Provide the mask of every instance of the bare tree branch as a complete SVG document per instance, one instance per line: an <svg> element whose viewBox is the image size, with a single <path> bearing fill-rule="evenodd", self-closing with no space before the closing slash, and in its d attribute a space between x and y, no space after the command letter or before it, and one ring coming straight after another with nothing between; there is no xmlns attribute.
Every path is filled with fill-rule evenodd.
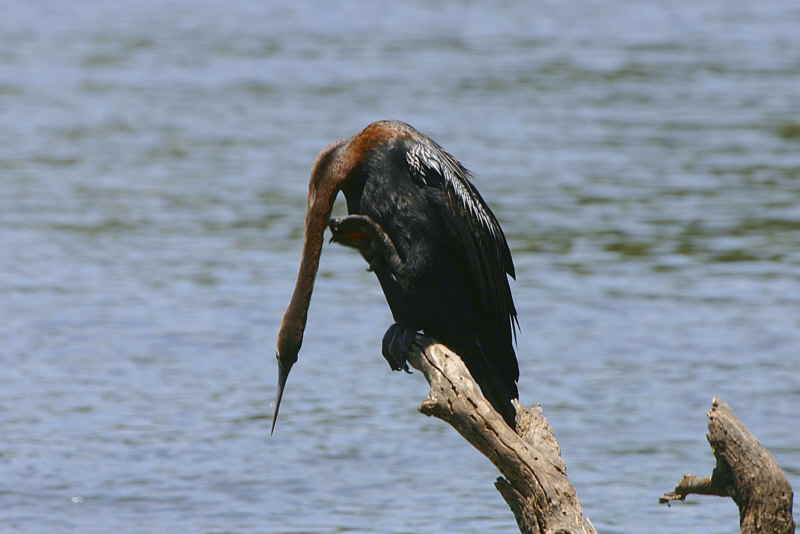
<svg viewBox="0 0 800 534"><path fill-rule="evenodd" d="M513 511L519 527L524 534L596 534L595 529L584 515L574 488L568 479L557 441L540 408L525 409L517 404L517 432L510 428L484 397L460 357L442 345L425 338L419 338L417 347L409 356L409 363L424 374L431 387L429 394L419 407L422 413L435 416L449 423L468 441L494 463L503 476L497 479L495 486Z"/></svg>
<svg viewBox="0 0 800 534"><path fill-rule="evenodd" d="M574 488L568 479L558 442L539 405L526 409L517 403L516 431L510 428L484 397L460 357L444 346L424 337L419 336L409 356L409 363L423 373L430 385L430 392L419 408L422 413L435 416L450 424L480 452L493 462L502 475L494 484L513 512L520 530L524 534L596 534L596 530L584 515ZM740 525L742 534L793 534L795 526L792 514L793 491L774 458L735 416L727 404L715 398L708 413L709 429L707 437L718 462L710 477L684 476L672 492L665 493L659 501L663 503L683 499L690 494L713 495L733 498L740 510Z"/></svg>
<svg viewBox="0 0 800 534"><path fill-rule="evenodd" d="M796 530L792 514L793 494L791 486L774 458L736 417L729 405L715 397L708 415L709 421L707 438L714 452L717 462L711 477L698 477L686 474L673 491L665 494L659 499L662 503L683 499L690 494L714 495L733 498L739 508L741 533L746 534L792 534Z"/></svg>
<svg viewBox="0 0 800 534"><path fill-rule="evenodd" d="M667 503L674 500L684 500L687 495L692 494L711 495L725 497L730 496L726 487L720 485L713 480L712 477L700 477L686 473L673 492L666 492L659 500L660 503Z"/></svg>

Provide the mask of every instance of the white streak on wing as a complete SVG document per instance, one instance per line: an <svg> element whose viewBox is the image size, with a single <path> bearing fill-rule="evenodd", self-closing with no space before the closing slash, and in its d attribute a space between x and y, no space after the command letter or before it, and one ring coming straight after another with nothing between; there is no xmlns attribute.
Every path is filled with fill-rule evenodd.
<svg viewBox="0 0 800 534"><path fill-rule="evenodd" d="M426 173L427 168L430 167L443 177L447 186L451 187L463 205L471 214L477 220L494 236L496 235L495 225L489 215L480 203L475 199L466 182L468 177L458 177L458 162L449 161L450 157L446 154L420 143L414 145L406 154L408 164L417 170L423 183L427 185L431 185Z"/></svg>

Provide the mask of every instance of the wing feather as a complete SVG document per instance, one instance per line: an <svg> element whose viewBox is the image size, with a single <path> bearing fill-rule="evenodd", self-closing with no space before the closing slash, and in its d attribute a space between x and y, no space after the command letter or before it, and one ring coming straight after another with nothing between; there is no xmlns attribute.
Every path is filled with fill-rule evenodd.
<svg viewBox="0 0 800 534"><path fill-rule="evenodd" d="M460 162L431 139L419 134L407 142L406 159L413 179L421 185L440 189L446 193L447 203L445 217L452 237L464 251L469 265L470 274L480 294L479 298L484 318L502 333L507 332L507 338L515 337L518 325L517 314L506 275L515 278L515 268L505 236L495 216L471 181L472 175ZM512 362L504 362L503 366L516 378L518 374L517 362L512 350Z"/></svg>

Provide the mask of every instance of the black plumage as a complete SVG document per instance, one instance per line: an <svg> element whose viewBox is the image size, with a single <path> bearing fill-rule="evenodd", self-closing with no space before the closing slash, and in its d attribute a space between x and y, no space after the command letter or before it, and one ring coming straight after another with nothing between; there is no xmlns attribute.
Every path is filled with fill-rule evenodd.
<svg viewBox="0 0 800 534"><path fill-rule="evenodd" d="M518 319L507 276L515 277L513 259L498 221L473 184L468 170L435 142L403 122L383 121L372 124L349 140L338 142L322 152L313 171L309 192L306 249L314 251L308 244L315 205L330 214L329 196L341 190L346 198L349 218L331 223L335 241L360 249L375 271L396 323L384 338L384 354L395 369L403 366L410 335L419 330L445 344L461 356L487 398L512 427L515 413L511 400L517 398L518 365L513 344ZM293 317L300 316L290 308L283 319L289 331ZM302 265L295 294L301 289L301 279L310 273ZM282 358L279 334L279 362L292 360L292 354ZM295 347L283 345L290 352ZM303 309L302 326L306 323Z"/></svg>

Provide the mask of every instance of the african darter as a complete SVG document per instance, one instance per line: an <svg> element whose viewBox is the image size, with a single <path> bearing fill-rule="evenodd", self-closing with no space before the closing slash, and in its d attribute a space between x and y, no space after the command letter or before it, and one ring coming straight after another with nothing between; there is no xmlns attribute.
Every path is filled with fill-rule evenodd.
<svg viewBox="0 0 800 534"><path fill-rule="evenodd" d="M517 326L517 315L506 275L515 276L513 261L503 232L496 218L471 181L471 173L438 144L409 125L398 121L373 122L354 137L331 144L317 156L310 177L302 257L294 291L278 332L277 349L279 376L273 431L288 374L300 350L326 226L330 226L332 241L358 249L378 278L395 322L384 335L382 353L393 370L407 369L406 357L417 332L422 332L444 344L461 356L486 397L512 428L516 414L511 401L518 397L517 383L519 372L512 338ZM338 191L344 192L349 216L334 220L328 220Z"/></svg>

